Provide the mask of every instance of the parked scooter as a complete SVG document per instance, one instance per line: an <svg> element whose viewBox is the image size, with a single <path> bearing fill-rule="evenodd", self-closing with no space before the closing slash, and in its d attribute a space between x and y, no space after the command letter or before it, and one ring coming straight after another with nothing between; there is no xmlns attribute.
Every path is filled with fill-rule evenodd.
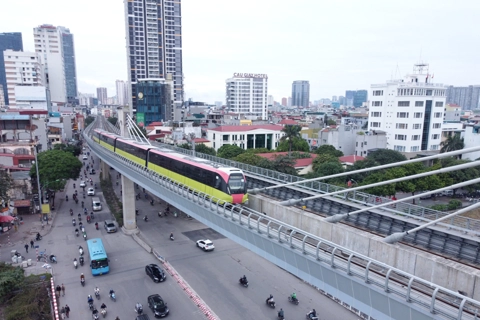
<svg viewBox="0 0 480 320"><path fill-rule="evenodd" d="M57 263L57 260L55 255L50 255L49 258L50 263Z"/></svg>

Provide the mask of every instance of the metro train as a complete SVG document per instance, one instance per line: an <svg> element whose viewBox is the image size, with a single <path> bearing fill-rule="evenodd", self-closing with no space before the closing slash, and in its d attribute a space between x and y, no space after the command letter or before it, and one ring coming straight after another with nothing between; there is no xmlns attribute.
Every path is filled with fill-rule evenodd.
<svg viewBox="0 0 480 320"><path fill-rule="evenodd" d="M248 200L246 180L243 171L237 168L220 165L201 158L194 157L176 152L167 148L163 148L140 143L136 141L128 139L100 129L94 129L92 136L93 140L101 146L155 172L172 180L213 197L230 203L237 204L244 203Z"/></svg>

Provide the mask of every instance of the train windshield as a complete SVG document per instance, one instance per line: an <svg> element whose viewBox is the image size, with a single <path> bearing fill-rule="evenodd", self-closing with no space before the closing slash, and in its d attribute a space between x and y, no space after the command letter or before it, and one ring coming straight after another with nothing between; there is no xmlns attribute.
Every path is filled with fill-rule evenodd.
<svg viewBox="0 0 480 320"><path fill-rule="evenodd" d="M237 194L244 193L245 187L245 180L243 174L239 173L233 173L235 174L231 174L228 182L228 186L230 191L230 194Z"/></svg>

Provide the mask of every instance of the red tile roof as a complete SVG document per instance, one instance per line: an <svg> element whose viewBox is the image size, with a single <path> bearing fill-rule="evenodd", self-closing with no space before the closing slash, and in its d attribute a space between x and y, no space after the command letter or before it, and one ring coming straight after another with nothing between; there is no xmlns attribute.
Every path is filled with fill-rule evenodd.
<svg viewBox="0 0 480 320"><path fill-rule="evenodd" d="M364 160L365 158L366 157L352 155L348 155L348 156L339 157L339 161L342 163L355 163L357 161Z"/></svg>
<svg viewBox="0 0 480 320"><path fill-rule="evenodd" d="M196 138L194 139L195 143L199 143L210 142L210 140L203 138Z"/></svg>
<svg viewBox="0 0 480 320"><path fill-rule="evenodd" d="M295 120L289 119L284 119L280 121L279 124L286 125L296 125L299 123Z"/></svg>
<svg viewBox="0 0 480 320"><path fill-rule="evenodd" d="M208 130L223 132L231 132L246 131L250 131L258 129L270 130L277 131L281 131L283 128L283 126L279 125L233 125L231 126L221 126L217 128L211 129Z"/></svg>
<svg viewBox="0 0 480 320"><path fill-rule="evenodd" d="M161 122L154 122L150 123L147 127L154 126L163 126L163 123Z"/></svg>

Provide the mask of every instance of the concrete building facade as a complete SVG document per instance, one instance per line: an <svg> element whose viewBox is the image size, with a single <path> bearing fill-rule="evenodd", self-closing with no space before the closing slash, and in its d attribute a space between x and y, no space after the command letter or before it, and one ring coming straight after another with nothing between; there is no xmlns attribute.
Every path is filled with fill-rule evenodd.
<svg viewBox="0 0 480 320"><path fill-rule="evenodd" d="M323 129L318 132L318 146L327 145L331 145L335 147L335 149L342 151L346 155L350 155L354 154L355 146L355 138L359 128L357 125L341 125L337 127L327 128Z"/></svg>
<svg viewBox="0 0 480 320"><path fill-rule="evenodd" d="M234 73L233 77L226 80L226 104L229 111L251 117L254 119L267 120L268 110L267 112L268 80L268 76L265 74Z"/></svg>
<svg viewBox="0 0 480 320"><path fill-rule="evenodd" d="M387 139L386 132L379 130L372 131L359 131L355 136L355 148L354 155L359 156L367 157L369 153L369 150L386 149L387 145Z"/></svg>
<svg viewBox="0 0 480 320"><path fill-rule="evenodd" d="M446 103L456 104L460 106L462 110L471 110L480 109L480 85L471 85L467 87L458 87L450 86L447 88L446 99Z"/></svg>
<svg viewBox="0 0 480 320"><path fill-rule="evenodd" d="M243 149L267 148L267 149L272 150L277 148L281 138L284 136L283 130L283 126L277 125L245 125L231 126L225 125L217 128L207 129L207 139L212 142L212 147L217 150L224 145L235 145Z"/></svg>
<svg viewBox="0 0 480 320"><path fill-rule="evenodd" d="M18 32L13 32L11 33L0 33L0 86L2 86L3 90L2 98L0 98L0 106L9 105L7 86L5 71L4 59L3 52L6 50L23 51L22 33Z"/></svg>
<svg viewBox="0 0 480 320"><path fill-rule="evenodd" d="M107 88L103 87L99 87L98 89L97 87L97 98L99 103L106 106L108 97L107 92Z"/></svg>
<svg viewBox="0 0 480 320"><path fill-rule="evenodd" d="M309 107L309 101L310 95L309 97L310 88L309 81L303 80L297 80L292 83L292 106L298 107L302 107L306 108Z"/></svg>
<svg viewBox="0 0 480 320"><path fill-rule="evenodd" d="M401 80L391 80L383 84L375 84L371 85L368 131L380 130L386 132L387 140L387 148L401 152L435 151L440 150L440 146L447 87L445 85L432 83L428 71L428 64L420 63L414 65L414 72Z"/></svg>
<svg viewBox="0 0 480 320"><path fill-rule="evenodd" d="M169 73L173 80L175 105L181 106L184 100L182 46L181 1L167 0L124 0L125 10L126 45L127 51L129 84L131 88L131 101L134 113L136 112L137 102L137 83L139 79L166 79Z"/></svg>
<svg viewBox="0 0 480 320"><path fill-rule="evenodd" d="M128 104L128 89L127 84L125 81L121 80L116 80L116 96L118 105L123 106L129 105Z"/></svg>

